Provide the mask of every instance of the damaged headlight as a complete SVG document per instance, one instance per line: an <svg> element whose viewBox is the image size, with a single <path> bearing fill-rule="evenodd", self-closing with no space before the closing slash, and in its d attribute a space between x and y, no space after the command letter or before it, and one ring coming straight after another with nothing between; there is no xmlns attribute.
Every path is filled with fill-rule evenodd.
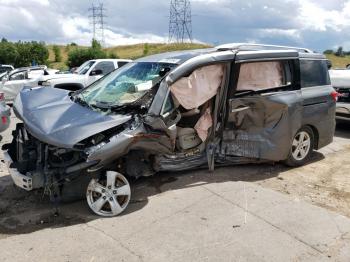
<svg viewBox="0 0 350 262"><path fill-rule="evenodd" d="M85 154L90 155L94 153L100 149L107 144L105 143L107 142L101 142L100 144L93 146L84 150Z"/></svg>

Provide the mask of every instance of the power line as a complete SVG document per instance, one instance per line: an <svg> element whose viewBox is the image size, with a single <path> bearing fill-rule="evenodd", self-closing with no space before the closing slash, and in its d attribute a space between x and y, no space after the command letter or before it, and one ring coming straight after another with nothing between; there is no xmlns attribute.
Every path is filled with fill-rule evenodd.
<svg viewBox="0 0 350 262"><path fill-rule="evenodd" d="M105 37L104 30L106 25L105 20L106 16L105 13L106 9L104 7L103 3L99 3L96 5L93 3L91 7L88 9L90 13L89 18L90 18L90 22L92 26L93 35L93 39L97 40L103 46L105 46Z"/></svg>
<svg viewBox="0 0 350 262"><path fill-rule="evenodd" d="M188 42L186 41L192 42L192 24L191 5L190 0L171 0L170 5L169 29L169 42L174 42L181 43Z"/></svg>

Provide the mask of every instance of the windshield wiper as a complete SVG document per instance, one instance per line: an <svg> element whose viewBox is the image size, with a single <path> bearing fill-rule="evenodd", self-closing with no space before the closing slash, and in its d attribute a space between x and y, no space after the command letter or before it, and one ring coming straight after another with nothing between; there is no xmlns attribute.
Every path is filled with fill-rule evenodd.
<svg viewBox="0 0 350 262"><path fill-rule="evenodd" d="M91 108L91 107L88 102L84 99L84 96L75 95L73 99L73 101L78 103L83 106L85 106L89 108Z"/></svg>

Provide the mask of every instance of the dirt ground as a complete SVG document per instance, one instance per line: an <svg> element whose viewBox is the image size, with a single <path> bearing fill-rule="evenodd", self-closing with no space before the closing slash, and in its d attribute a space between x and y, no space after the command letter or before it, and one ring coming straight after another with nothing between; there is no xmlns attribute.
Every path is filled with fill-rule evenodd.
<svg viewBox="0 0 350 262"><path fill-rule="evenodd" d="M350 217L350 124L343 123L338 125L335 138L332 144L314 154L311 162L303 167L291 169L279 164L248 165L215 169L214 175L205 170L194 171L183 173L162 173L150 178L143 178L133 182L132 200L126 213L133 212L147 205L149 197L174 189L198 183L217 183L229 181L246 181L290 195L296 200L300 199ZM28 233L49 227L56 227L84 223L98 218L90 212L84 200L73 203L56 205L48 201L40 191L29 193L15 187L4 164L0 162L0 239L19 233ZM11 129L4 132L2 144L9 141L11 134ZM13 119L12 128L17 120Z"/></svg>

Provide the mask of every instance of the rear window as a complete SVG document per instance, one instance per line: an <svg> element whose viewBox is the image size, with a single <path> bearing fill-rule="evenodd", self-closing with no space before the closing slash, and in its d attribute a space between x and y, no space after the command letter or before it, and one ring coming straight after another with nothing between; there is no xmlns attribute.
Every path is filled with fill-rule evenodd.
<svg viewBox="0 0 350 262"><path fill-rule="evenodd" d="M326 60L300 60L300 70L301 86L304 88L315 86L330 85L330 81L328 73L328 69Z"/></svg>
<svg viewBox="0 0 350 262"><path fill-rule="evenodd" d="M119 61L118 64L118 68L122 67L123 66L128 63L130 62L124 61Z"/></svg>

